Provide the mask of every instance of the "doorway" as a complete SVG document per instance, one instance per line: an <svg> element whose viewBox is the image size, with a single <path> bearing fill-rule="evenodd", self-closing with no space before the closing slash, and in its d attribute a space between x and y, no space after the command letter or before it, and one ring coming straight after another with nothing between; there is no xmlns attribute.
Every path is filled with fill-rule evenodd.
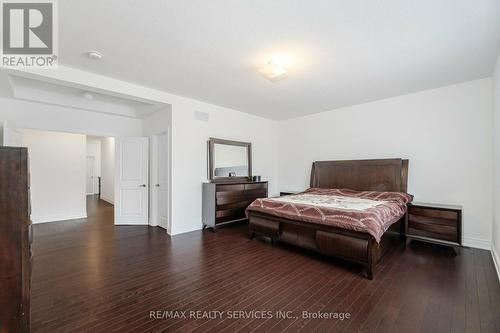
<svg viewBox="0 0 500 333"><path fill-rule="evenodd" d="M87 195L91 195L95 194L94 176L94 172L95 160L94 156L87 156L86 159L86 193Z"/></svg>

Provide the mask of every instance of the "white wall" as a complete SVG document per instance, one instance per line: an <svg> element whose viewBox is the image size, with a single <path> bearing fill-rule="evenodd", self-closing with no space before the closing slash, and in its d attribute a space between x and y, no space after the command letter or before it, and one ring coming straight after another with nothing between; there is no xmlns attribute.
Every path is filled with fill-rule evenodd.
<svg viewBox="0 0 500 333"><path fill-rule="evenodd" d="M57 70L45 71L39 70L17 71L18 74L55 83L65 82L71 85L87 87L92 91L128 96L171 105L171 180L173 234L201 228L201 182L206 181L206 139L213 137L253 142L254 173L270 180L270 194L276 194L279 174L280 189L301 189L307 186L311 162L316 159L406 157L410 158L410 190L418 200L463 204L466 242L486 246L490 238L492 214L491 181L492 168L491 79L480 80L420 93L341 109L281 123L257 117L123 81L59 65ZM87 112L83 112L75 121L68 120L60 126L72 127L77 123L90 123L86 120ZM194 110L210 113L210 120L206 122L194 120ZM103 133L110 124L103 124L94 135L112 136L125 134ZM50 126L50 120L65 115L60 112L49 114L43 125ZM135 135L146 133L147 126L157 126L150 118L149 125L144 125ZM0 101L0 119L5 119L2 106ZM357 133L371 133L367 137ZM285 148L278 155L278 148ZM127 128L138 129L135 125Z"/></svg>
<svg viewBox="0 0 500 333"><path fill-rule="evenodd" d="M8 121L8 127L17 128L24 128L85 134L100 136L133 136L142 134L142 120L104 114L45 104L5 98L0 98L0 119Z"/></svg>
<svg viewBox="0 0 500 333"><path fill-rule="evenodd" d="M279 155L279 178L280 190L300 190L308 187L311 165L314 160L361 159L401 157L410 159L409 176L409 193L414 195L416 201L457 204L463 205L464 244L490 249L492 210L492 153L492 112L491 79L483 79L446 87L331 111L280 122Z"/></svg>
<svg viewBox="0 0 500 333"><path fill-rule="evenodd" d="M18 147L22 146L22 131L19 130L14 128L11 128L8 122L7 121L3 121L3 145L7 146Z"/></svg>
<svg viewBox="0 0 500 333"><path fill-rule="evenodd" d="M101 139L101 199L102 199L110 203L114 204L114 190L115 167L115 139L112 137L106 137Z"/></svg>
<svg viewBox="0 0 500 333"><path fill-rule="evenodd" d="M252 142L252 152L253 174L262 176L263 180L269 180L269 191L271 195L276 194L277 188L277 122L228 109L190 100L182 100L172 105L173 109L172 118L172 212L172 233L176 234L201 228L202 183L207 181L207 140L211 137L248 142ZM209 113L209 122L196 120L194 114L195 110Z"/></svg>
<svg viewBox="0 0 500 333"><path fill-rule="evenodd" d="M94 170L93 188L92 192L86 192L89 194L97 194L99 189L97 184L99 183L98 179L101 175L101 140L96 138L87 136L86 141L87 145L86 148L86 157L90 156L94 158L94 165L93 172Z"/></svg>
<svg viewBox="0 0 500 333"><path fill-rule="evenodd" d="M172 108L170 105L166 105L163 109L148 116L143 119L142 130L142 135L147 136L163 133L171 126L172 119Z"/></svg>
<svg viewBox="0 0 500 333"><path fill-rule="evenodd" d="M201 228L201 183L207 179L207 161L206 142L209 137L215 137L252 142L253 154L253 173L270 180L270 194L276 194L277 184L276 179L277 133L277 122L172 94L104 76L60 65L57 69L48 71L36 69L12 71L17 75L43 80L48 82L86 87L91 91L134 97L139 100L152 101L171 105L171 188L172 198L171 209L172 233L176 234ZM210 114L209 122L198 121L194 119L194 111L206 112ZM96 135L107 135L102 133L89 133Z"/></svg>
<svg viewBox="0 0 500 333"><path fill-rule="evenodd" d="M494 188L493 195L493 216L494 214L492 232L492 252L497 269L498 274L500 279L500 52L496 64L493 76L493 111L494 115L493 120L494 144L493 143L494 167L494 180L493 184Z"/></svg>
<svg viewBox="0 0 500 333"><path fill-rule="evenodd" d="M86 217L86 190L85 186L86 164L86 139L85 135L33 130L22 130L22 145L28 147L30 163L29 163L31 183L30 195L31 195L32 209L31 220L36 223L82 218Z"/></svg>
<svg viewBox="0 0 500 333"><path fill-rule="evenodd" d="M120 136L141 136L143 132L143 120L87 111L64 107L0 97L0 119L7 121L8 127L5 136L8 140L6 144L17 146L25 145L22 141L22 137L14 128L23 128L85 134L97 136L111 137ZM103 167L101 171L102 181L102 198L114 203L114 138L104 138L102 161ZM60 206L55 204L52 211L41 210L40 215L35 211L34 220L38 222L43 221L66 219L85 216L86 212L85 205L83 211L77 209L75 204L70 203L67 210L62 212L55 208ZM33 196L33 206L46 206L43 196ZM82 170L83 174L84 194L85 192L85 175L86 171L84 162ZM85 162L86 148L85 146L81 156ZM33 154L29 149L30 159Z"/></svg>
<svg viewBox="0 0 500 333"><path fill-rule="evenodd" d="M23 145L21 136L14 128L23 128L85 134L97 136L110 137L103 140L102 168L101 172L102 182L102 198L112 203L114 202L114 141L113 136L141 136L143 132L143 120L87 111L64 107L0 97L0 119L7 121L8 126L5 136L8 140L5 144L17 146ZM86 153L84 149L83 158L85 159ZM85 183L85 167L83 179ZM57 213L54 218L59 218ZM42 216L43 221L47 219ZM32 154L30 150L30 159Z"/></svg>

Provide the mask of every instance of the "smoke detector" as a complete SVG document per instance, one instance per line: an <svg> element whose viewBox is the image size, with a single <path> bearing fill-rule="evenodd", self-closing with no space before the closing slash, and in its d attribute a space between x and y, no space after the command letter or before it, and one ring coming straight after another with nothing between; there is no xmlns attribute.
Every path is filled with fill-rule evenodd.
<svg viewBox="0 0 500 333"><path fill-rule="evenodd" d="M87 100L92 100L94 99L94 95L92 93L85 91L87 92L83 92L82 95L82 97L86 99Z"/></svg>

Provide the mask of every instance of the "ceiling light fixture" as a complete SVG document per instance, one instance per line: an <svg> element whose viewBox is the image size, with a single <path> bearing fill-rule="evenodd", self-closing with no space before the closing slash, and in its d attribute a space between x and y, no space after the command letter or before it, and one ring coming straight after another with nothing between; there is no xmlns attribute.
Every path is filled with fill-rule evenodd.
<svg viewBox="0 0 500 333"><path fill-rule="evenodd" d="M89 51L88 53L87 51L87 55L90 59L97 60L101 60L103 56L102 55L100 52L96 51Z"/></svg>
<svg viewBox="0 0 500 333"><path fill-rule="evenodd" d="M288 77L289 69L293 66L295 62L293 58L286 54L274 54L267 58L267 60L264 65L261 66L258 70L260 73L273 82L279 81L284 79Z"/></svg>

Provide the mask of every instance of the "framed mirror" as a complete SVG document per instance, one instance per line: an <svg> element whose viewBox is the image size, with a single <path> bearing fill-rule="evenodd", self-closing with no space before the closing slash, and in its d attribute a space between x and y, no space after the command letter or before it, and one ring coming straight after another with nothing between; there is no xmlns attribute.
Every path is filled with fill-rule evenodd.
<svg viewBox="0 0 500 333"><path fill-rule="evenodd" d="M209 178L212 182L239 181L251 179L252 174L251 151L251 143L212 138L208 140Z"/></svg>

